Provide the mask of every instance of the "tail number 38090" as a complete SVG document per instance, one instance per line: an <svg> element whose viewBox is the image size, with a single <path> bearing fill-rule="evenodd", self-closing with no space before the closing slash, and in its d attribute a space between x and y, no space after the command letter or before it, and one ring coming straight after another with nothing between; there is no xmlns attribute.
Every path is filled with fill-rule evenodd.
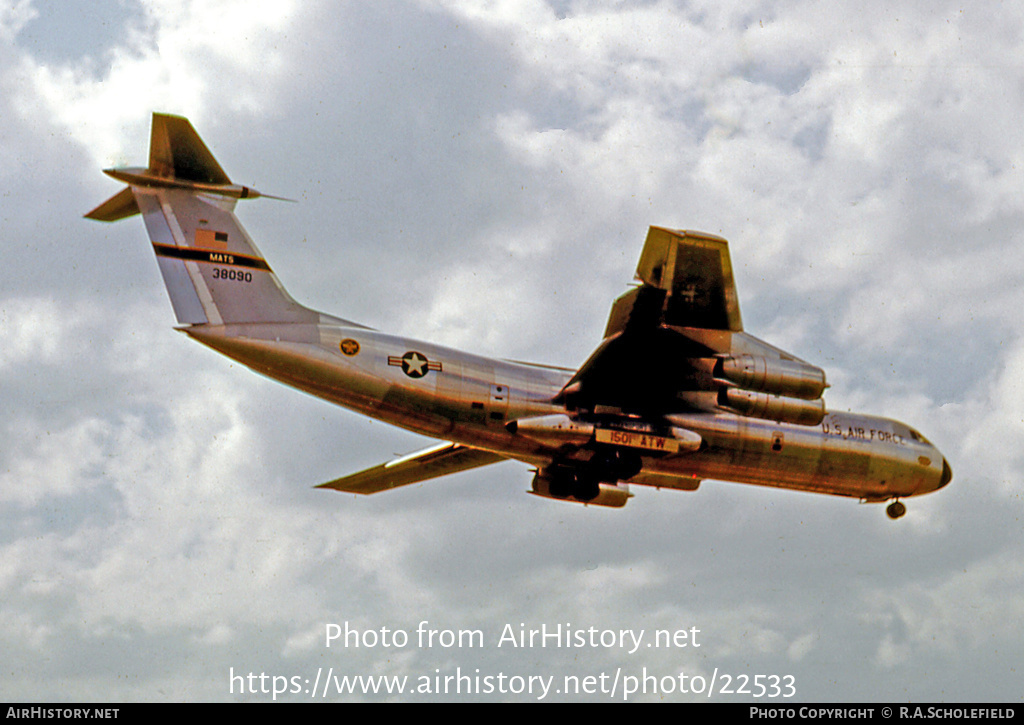
<svg viewBox="0 0 1024 725"><path fill-rule="evenodd" d="M252 272L223 268L215 267L213 271L213 279L223 279L248 283L252 281Z"/></svg>

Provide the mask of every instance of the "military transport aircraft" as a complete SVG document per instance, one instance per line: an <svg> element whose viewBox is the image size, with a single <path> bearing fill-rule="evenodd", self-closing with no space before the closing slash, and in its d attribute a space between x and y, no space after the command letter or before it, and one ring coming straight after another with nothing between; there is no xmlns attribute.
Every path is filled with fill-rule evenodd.
<svg viewBox="0 0 1024 725"><path fill-rule="evenodd" d="M822 396L826 386L825 372L743 331L727 241L711 234L650 227L632 287L614 302L602 342L578 370L491 359L392 335L304 307L290 297L233 213L237 200L262 196L255 189L233 184L186 118L154 113L148 167L108 169L105 173L129 186L85 216L110 222L142 213L181 332L264 375L355 411L445 442L321 485L339 491L370 494L509 459L535 467L531 492L539 496L617 508L630 498L628 483L692 491L706 478L853 497L868 502L888 502L887 515L898 519L906 510L900 499L937 490L951 481L951 468L940 452L916 430L894 420L827 411Z"/></svg>

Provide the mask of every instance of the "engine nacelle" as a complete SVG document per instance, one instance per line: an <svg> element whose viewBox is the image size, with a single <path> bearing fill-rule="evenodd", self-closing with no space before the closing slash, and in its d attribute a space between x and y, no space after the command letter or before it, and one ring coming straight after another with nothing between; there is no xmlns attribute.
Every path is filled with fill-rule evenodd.
<svg viewBox="0 0 1024 725"><path fill-rule="evenodd" d="M732 388L726 388L719 391L718 401L719 405L729 408L743 415L753 417L801 425L811 426L821 424L826 412L824 401L820 399L814 400L802 400Z"/></svg>
<svg viewBox="0 0 1024 725"><path fill-rule="evenodd" d="M740 355L735 357L722 358L717 361L714 370L714 377L731 382L743 389L806 400L818 400L827 386L825 372L816 366L792 360L774 359L751 355Z"/></svg>
<svg viewBox="0 0 1024 725"><path fill-rule="evenodd" d="M528 493L547 498L599 506L612 507L623 507L632 495L629 491L627 484L600 483L596 484L596 494L592 498L586 499L579 488L573 485L572 481L560 480L563 475L572 475L567 471L562 474L553 476L542 471L537 473L533 479L532 488Z"/></svg>

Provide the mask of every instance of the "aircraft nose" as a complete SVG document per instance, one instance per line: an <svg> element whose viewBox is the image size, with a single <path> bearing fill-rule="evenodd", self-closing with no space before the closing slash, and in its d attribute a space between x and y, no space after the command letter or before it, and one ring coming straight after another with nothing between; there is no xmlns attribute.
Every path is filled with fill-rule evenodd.
<svg viewBox="0 0 1024 725"><path fill-rule="evenodd" d="M941 488L947 485L952 479L952 470L947 460L943 456L943 468L941 477L938 488Z"/></svg>

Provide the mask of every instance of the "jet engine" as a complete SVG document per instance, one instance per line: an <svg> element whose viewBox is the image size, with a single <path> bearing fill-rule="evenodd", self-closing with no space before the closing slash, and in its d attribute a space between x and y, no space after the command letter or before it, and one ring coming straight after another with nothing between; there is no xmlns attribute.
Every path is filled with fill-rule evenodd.
<svg viewBox="0 0 1024 725"><path fill-rule="evenodd" d="M815 366L795 360L776 359L744 354L732 357L719 358L714 365L713 377L720 385L717 404L742 415L802 425L817 425L824 419L825 405L821 397L827 385L824 371Z"/></svg>
<svg viewBox="0 0 1024 725"><path fill-rule="evenodd" d="M779 396L797 398L805 400L815 400L820 399L827 385L824 371L818 367L794 360L774 359L751 355L742 355L734 357L720 358L716 363L714 370L714 377L720 380L724 379L746 390L769 393Z"/></svg>
<svg viewBox="0 0 1024 725"><path fill-rule="evenodd" d="M719 405L729 408L743 415L753 417L801 425L811 426L821 424L826 412L824 400L802 400L732 388L721 389L718 396Z"/></svg>

